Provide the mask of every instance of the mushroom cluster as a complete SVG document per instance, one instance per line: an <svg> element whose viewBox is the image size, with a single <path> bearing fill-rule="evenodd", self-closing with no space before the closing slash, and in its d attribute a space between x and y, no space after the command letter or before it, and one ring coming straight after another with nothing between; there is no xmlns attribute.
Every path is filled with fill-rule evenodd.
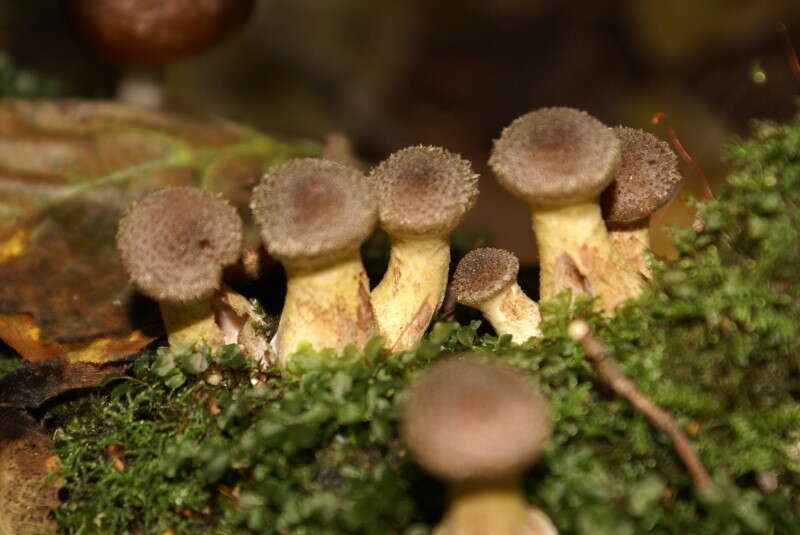
<svg viewBox="0 0 800 535"><path fill-rule="evenodd" d="M200 189L176 187L155 191L130 207L118 225L118 250L134 286L159 303L171 346L202 341L212 346L235 342L266 366L276 361L285 367L303 347L342 353L349 346L363 347L379 333L392 353L412 348L420 341L445 297L450 269L449 234L473 205L478 194L477 177L467 160L438 147L414 146L396 152L365 174L349 159L296 158L270 169L253 191L250 207L266 252L282 263L287 277L286 296L275 336L268 340L250 303L222 282L223 270L242 258L242 223L236 209L219 197ZM608 314L625 300L637 297L649 272L645 259L649 215L673 196L680 181L675 156L666 145L649 134L624 127L611 129L581 110L548 107L528 113L510 124L495 143L489 163L500 183L529 206L540 256L540 297L545 300L564 290L593 295ZM557 531L546 515L528 504L520 490L522 472L538 458L551 432L549 408L541 393L510 369L486 363L485 355L466 354L433 365L411 389L403 409L402 435L417 463L450 485L450 505L436 533L440 535L517 534L553 535ZM479 309L496 331L519 344L541 335L539 306L518 285L519 259L509 251L484 247L467 253L454 270L449 290L459 304ZM363 242L380 226L391 239L390 263L381 281L372 290L359 252Z"/></svg>
<svg viewBox="0 0 800 535"><path fill-rule="evenodd" d="M221 282L223 268L241 259L242 223L235 209L218 197L193 188L170 188L155 192L131 207L119 224L118 247L135 287L160 303L171 344L202 340L210 344L237 343L267 364L273 353L284 366L304 344L318 351L329 348L340 354L350 344L361 347L378 334L383 336L390 353L410 349L420 341L446 296L450 266L449 234L474 204L478 194L478 178L468 161L439 147L413 146L396 152L364 174L353 161L316 158L294 158L270 170L253 192L251 206L266 251L283 264L287 275L286 297L276 334L268 341L253 328L255 316L246 300ZM564 290L593 295L608 314L625 300L636 298L650 273L643 254L649 247L648 228L650 214L668 201L680 183L676 157L665 143L644 132L625 127L609 128L585 112L564 107L537 109L514 120L495 142L489 163L500 184L528 204L540 253L540 299L548 299ZM480 310L499 335L508 334L518 344L541 335L539 306L517 284L519 260L509 251L487 248L471 251L460 261L449 284L456 302ZM360 247L378 226L388 234L391 244L389 265L381 281L371 290L360 255Z"/></svg>

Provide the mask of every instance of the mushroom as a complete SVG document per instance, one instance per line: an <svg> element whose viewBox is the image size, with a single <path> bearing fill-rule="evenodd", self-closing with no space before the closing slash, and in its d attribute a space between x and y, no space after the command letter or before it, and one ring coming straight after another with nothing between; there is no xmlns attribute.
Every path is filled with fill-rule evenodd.
<svg viewBox="0 0 800 535"><path fill-rule="evenodd" d="M549 409L543 396L524 379L509 369L479 361L476 354L467 354L459 358L445 360L432 366L412 388L403 409L401 433L411 453L421 466L450 485L450 504L436 533L443 535L527 535L555 533L555 529L542 513L530 507L521 491L521 475L538 457L551 432Z"/></svg>
<svg viewBox="0 0 800 535"><path fill-rule="evenodd" d="M217 292L221 291L222 269L238 260L242 244L242 222L235 208L218 196L203 190L187 187L175 187L155 191L130 207L120 221L117 236L117 244L123 264L135 286L145 295L158 301L171 347L203 340L213 347L225 343L225 336L216 322L212 300Z"/></svg>
<svg viewBox="0 0 800 535"><path fill-rule="evenodd" d="M452 290L458 303L480 310L493 326L498 335L510 334L514 343L522 343L532 337L541 336L540 326L541 318L538 305L526 295L517 283L519 260L512 252L494 248L480 248L470 252L462 258L455 270L452 281Z"/></svg>
<svg viewBox="0 0 800 535"><path fill-rule="evenodd" d="M667 143L642 130L619 126L612 129L621 142L621 162L614 179L601 195L600 201L612 244L642 275L649 279L652 275L643 253L648 250L650 245L649 230L650 216L672 198L679 188L681 181L677 158Z"/></svg>
<svg viewBox="0 0 800 535"><path fill-rule="evenodd" d="M99 52L114 63L128 67L118 88L119 100L155 107L160 106L163 100L162 69L166 64L195 54L216 44L243 23L252 10L254 0L72 0L71 7L73 15L84 34Z"/></svg>
<svg viewBox="0 0 800 535"><path fill-rule="evenodd" d="M287 275L287 292L282 314L273 343L281 363L285 365L304 341L317 350L332 348L340 352L350 343L361 347L378 333L370 299L368 279L361 261L359 247L373 230L377 219L377 203L371 185L359 171L332 161L314 158L292 159L272 169L254 190L251 207L267 252L283 264Z"/></svg>
<svg viewBox="0 0 800 535"><path fill-rule="evenodd" d="M612 246L597 201L600 194L612 180L620 160L620 143L612 130L585 112L564 107L535 110L513 121L495 142L489 163L502 186L527 203L532 212L533 228L538 242L540 263L540 299L548 299L566 288L578 289L599 297L603 310L610 312L624 300L637 297L641 290L640 276Z"/></svg>
<svg viewBox="0 0 800 535"><path fill-rule="evenodd" d="M444 298L450 261L449 233L473 205L478 194L477 177L468 162L457 155L436 147L416 146L397 151L372 170L371 177L377 189L379 203L380 227L388 233L391 241L391 250L388 268L382 280L372 291L372 300L381 334L387 341L387 347L392 351L408 349L419 341Z"/></svg>

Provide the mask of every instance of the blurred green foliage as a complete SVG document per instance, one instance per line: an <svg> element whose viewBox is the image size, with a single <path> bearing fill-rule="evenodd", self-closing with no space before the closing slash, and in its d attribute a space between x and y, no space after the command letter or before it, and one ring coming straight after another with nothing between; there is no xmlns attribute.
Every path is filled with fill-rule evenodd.
<svg viewBox="0 0 800 535"><path fill-rule="evenodd" d="M627 305L612 319L595 313L592 301L561 296L543 304L543 337L514 346L507 336L479 335L478 324L437 323L415 350L388 355L377 338L362 352L352 349L339 356L302 350L285 372L260 373L235 348L166 350L139 359L129 376L116 376L103 392L56 407L48 417L60 426L54 439L66 479L66 503L55 513L62 533L173 532L177 533L424 534L436 523L444 505L445 489L414 466L396 432L404 388L432 361L463 350L477 350L513 366L539 384L550 400L556 428L546 452L524 481L531 501L551 516L561 533L586 535L800 533L800 420L797 323L800 239L800 121L785 126L759 122L752 139L735 145L729 153L736 171L714 201L698 205L703 230L686 229L674 232L680 258L673 263L655 262L656 279L639 301ZM648 397L675 414L719 486L718 494L698 494L667 437L603 384L578 345L568 338L565 325L573 317L586 317L611 354ZM121 446L123 469L115 468L105 450L110 445ZM217 387L210 378L223 375Z"/></svg>
<svg viewBox="0 0 800 535"><path fill-rule="evenodd" d="M17 68L11 61L7 54L0 50L0 97L38 98L58 96L64 92L63 87L59 83L31 71Z"/></svg>

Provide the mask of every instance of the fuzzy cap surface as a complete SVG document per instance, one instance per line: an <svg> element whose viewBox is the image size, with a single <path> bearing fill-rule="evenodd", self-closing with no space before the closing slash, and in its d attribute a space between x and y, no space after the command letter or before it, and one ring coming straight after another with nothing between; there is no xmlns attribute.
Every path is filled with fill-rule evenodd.
<svg viewBox="0 0 800 535"><path fill-rule="evenodd" d="M117 244L123 263L133 282L142 293L156 300L177 303L189 302L207 298L219 286L223 268L237 261L241 251L243 235L242 222L235 208L223 199L207 191L188 187L175 187L155 191L130 207L118 223Z"/></svg>
<svg viewBox="0 0 800 535"><path fill-rule="evenodd" d="M478 178L468 161L453 153L437 147L425 146L414 146L395 152L373 169L370 176L376 187L379 201L380 226L389 233L418 236L446 234L459 223L464 215L474 204L478 194Z"/></svg>
<svg viewBox="0 0 800 535"><path fill-rule="evenodd" d="M678 158L666 142L645 131L622 126L611 129L620 140L622 157L614 179L601 196L601 202L604 218L611 223L628 223L648 217L672 198L679 188L682 178L678 168Z"/></svg>
<svg viewBox="0 0 800 535"><path fill-rule="evenodd" d="M478 360L476 354L466 354L458 358L452 358L434 364L413 387L403 410L402 435L418 463L435 475L449 481L478 481L493 480L511 476L523 470L535 461L551 432L549 408L543 396L526 380L510 369Z"/></svg>
<svg viewBox="0 0 800 535"><path fill-rule="evenodd" d="M335 261L355 251L374 229L377 219L377 202L372 186L364 175L357 170L332 161L316 158L296 158L279 165L264 176L260 184L254 189L251 204L254 217L259 226L263 243L270 254L282 261L297 262L318 262Z"/></svg>
<svg viewBox="0 0 800 535"><path fill-rule="evenodd" d="M514 195L535 206L555 207L593 200L599 196L613 178L620 159L620 142L609 128L586 112L571 108L555 107L535 110L518 118L505 128L494 144L489 163L501 185Z"/></svg>
<svg viewBox="0 0 800 535"><path fill-rule="evenodd" d="M462 304L473 307L477 307L511 285L516 283L519 269L519 259L512 253L503 249L491 248L481 248L471 251L463 257L456 268L452 280L452 288L457 301Z"/></svg>

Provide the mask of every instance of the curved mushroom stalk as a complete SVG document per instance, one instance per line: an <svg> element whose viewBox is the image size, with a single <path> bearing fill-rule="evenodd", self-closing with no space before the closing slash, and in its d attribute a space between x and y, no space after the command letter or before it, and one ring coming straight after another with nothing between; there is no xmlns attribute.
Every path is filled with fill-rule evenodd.
<svg viewBox="0 0 800 535"><path fill-rule="evenodd" d="M532 337L541 337L541 316L538 305L524 293L520 286L515 283L481 305L480 310L494 328L498 335L509 334L513 342L519 344L523 343Z"/></svg>
<svg viewBox="0 0 800 535"><path fill-rule="evenodd" d="M652 271L645 258L645 253L650 251L650 241L649 218L631 223L607 223L608 232L610 240L614 248L626 259L629 264L648 280L652 280Z"/></svg>
<svg viewBox="0 0 800 535"><path fill-rule="evenodd" d="M456 155L436 147L415 146L398 151L376 167L370 175L377 187L379 206L379 224L391 238L391 255L387 272L372 293L373 303L381 333L386 339L391 352L409 349L420 340L444 298L450 261L449 234L475 202L478 193L477 178L468 162Z"/></svg>
<svg viewBox="0 0 800 535"><path fill-rule="evenodd" d="M641 280L624 258L612 245L597 202L585 202L563 207L533 209L532 220L538 242L540 265L540 299L545 300L553 297L565 288L574 287L569 280L560 279L557 267L565 254L576 270L586 292L601 297L602 308L610 314L620 302L638 297L641 291Z"/></svg>
<svg viewBox="0 0 800 535"><path fill-rule="evenodd" d="M302 266L285 265L287 273L287 293L279 325L273 344L282 364L286 364L290 355L295 352L302 343L306 342L316 349L333 348L339 353L350 343L361 347L378 334L369 292L369 281L358 253L346 259L321 269L312 269Z"/></svg>
<svg viewBox="0 0 800 535"><path fill-rule="evenodd" d="M381 332L392 337L386 346L393 352L409 348L419 341L442 303L445 295L450 258L450 249L448 241L437 236L437 238L392 236L390 258L387 270L381 282L372 292L372 302Z"/></svg>
<svg viewBox="0 0 800 535"><path fill-rule="evenodd" d="M476 308L489 320L498 335L510 334L514 343L522 343L533 337L541 336L540 327L541 317L538 305L526 295L517 283L519 260L514 254L506 250L491 248L479 248L468 253L459 263L453 275L452 288L457 301L464 305Z"/></svg>

